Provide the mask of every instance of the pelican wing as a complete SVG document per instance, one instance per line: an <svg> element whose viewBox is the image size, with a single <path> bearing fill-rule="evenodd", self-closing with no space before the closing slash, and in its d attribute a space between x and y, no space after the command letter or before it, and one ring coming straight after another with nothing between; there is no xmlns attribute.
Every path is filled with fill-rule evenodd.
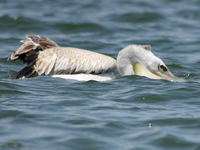
<svg viewBox="0 0 200 150"><path fill-rule="evenodd" d="M45 50L49 52L47 53L41 53L36 60L35 65L34 63L34 68L35 72L39 73L37 74L40 75L48 75L52 73L50 72L52 72L55 65L56 60L57 58L56 54L51 51Z"/></svg>
<svg viewBox="0 0 200 150"><path fill-rule="evenodd" d="M25 63L27 63L27 66L15 74L10 77L12 79L26 78L38 76L38 74L34 67L34 66L39 54L43 51L49 48L55 47L59 47L59 45L50 39L42 36L32 35L26 35L27 40L22 40L21 42L23 43L15 52L11 54L10 58L11 60L15 60L19 59L23 61ZM51 64L50 66L52 66L53 62L53 60ZM48 73L49 71L50 70L45 71ZM51 58L55 58L55 56Z"/></svg>
<svg viewBox="0 0 200 150"><path fill-rule="evenodd" d="M108 56L94 52L89 51L76 48L65 47L61 47L50 39L45 37L33 35L26 35L27 39L22 41L24 44L11 55L11 60L21 59L25 63L28 65L20 71L14 75L9 78L13 79L26 78L34 77L40 75L45 75L66 74L76 74L80 73L91 74L96 74L109 73L115 70L116 66L116 60Z"/></svg>
<svg viewBox="0 0 200 150"><path fill-rule="evenodd" d="M116 67L116 60L108 56L94 52L89 51L81 49L68 47L58 47L54 48L48 49L44 51L39 55L34 67L36 71L39 75L44 75L65 74L76 74L80 73L93 74L97 74L108 73L114 71Z"/></svg>

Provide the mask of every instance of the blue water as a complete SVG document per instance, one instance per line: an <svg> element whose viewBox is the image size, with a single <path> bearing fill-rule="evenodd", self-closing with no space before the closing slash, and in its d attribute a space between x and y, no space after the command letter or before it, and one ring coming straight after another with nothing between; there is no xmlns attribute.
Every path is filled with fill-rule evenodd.
<svg viewBox="0 0 200 150"><path fill-rule="evenodd" d="M67 0L36 0L32 1L24 0L0 0L0 100L0 149L5 150L117 150L200 150L200 90L199 86L200 64L200 10L200 0L178 0L174 1L170 0L151 1L147 0L104 0L98 1L86 0L82 1L78 0L71 1ZM34 34L48 37L55 41L61 46L67 46L85 49L105 54L115 58L120 50L130 44L151 44L153 53L164 61L174 75L186 79L185 82L177 83L164 80L154 80L137 76L130 76L122 77L115 71L116 79L105 82L97 82L93 81L83 82L53 78L45 76L21 80L11 80L7 78L25 66L19 61L7 61L8 57L21 45L20 40L25 38L25 34Z"/></svg>

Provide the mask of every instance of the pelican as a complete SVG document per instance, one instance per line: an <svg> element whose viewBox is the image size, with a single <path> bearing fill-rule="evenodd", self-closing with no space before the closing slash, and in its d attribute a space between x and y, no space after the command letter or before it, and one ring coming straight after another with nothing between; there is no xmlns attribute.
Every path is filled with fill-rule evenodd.
<svg viewBox="0 0 200 150"><path fill-rule="evenodd" d="M69 79L81 80L86 81L90 80L103 81L110 80L114 78L113 72L117 69L121 76L134 75L144 76L153 79L163 79L172 80L176 78L170 71L167 67L162 60L155 56L151 51L151 45L130 45L121 50L118 55L117 60L111 57L98 53L90 51L77 48L67 47L60 47L57 43L46 37L34 35L26 35L27 40L22 40L22 46L17 49L10 57L11 60L15 60L19 59L27 64L24 68L15 74L10 77L10 79L18 79L29 78L44 75Z"/></svg>

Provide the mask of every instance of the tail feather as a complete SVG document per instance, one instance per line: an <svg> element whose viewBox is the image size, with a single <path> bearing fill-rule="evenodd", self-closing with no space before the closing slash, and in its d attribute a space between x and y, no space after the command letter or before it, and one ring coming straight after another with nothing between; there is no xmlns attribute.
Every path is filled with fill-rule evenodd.
<svg viewBox="0 0 200 150"><path fill-rule="evenodd" d="M49 48L54 47L59 47L59 45L57 43L50 39L42 36L30 35L26 35L27 40L23 40L20 42L25 43L21 46L13 53L12 54L10 58L12 59L10 60L16 60L18 59L23 60L24 63L29 63L27 62L26 61L26 57L30 56L31 55L38 55L40 50L41 51L42 51Z"/></svg>

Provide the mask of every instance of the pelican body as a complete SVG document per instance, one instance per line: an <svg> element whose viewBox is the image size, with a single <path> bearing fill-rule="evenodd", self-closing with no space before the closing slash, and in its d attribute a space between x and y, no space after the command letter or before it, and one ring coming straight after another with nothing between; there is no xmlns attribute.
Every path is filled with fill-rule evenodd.
<svg viewBox="0 0 200 150"><path fill-rule="evenodd" d="M151 45L130 45L121 50L118 55L117 60L111 57L98 53L86 50L76 48L68 47L61 47L55 42L48 38L42 36L30 35L26 35L27 40L22 40L23 45L16 50L10 57L11 60L15 60L19 59L28 65L15 74L10 77L10 79L18 79L29 78L44 75L63 78L67 79L84 80L86 81L91 80L103 81L113 79L114 77L113 73L116 68L119 72L121 76L132 75L136 75L145 76L149 78L156 79L164 79L171 80L176 78L170 71L161 59L155 56L151 51Z"/></svg>
<svg viewBox="0 0 200 150"><path fill-rule="evenodd" d="M76 48L68 47L61 47L53 41L48 38L40 36L31 35L27 35L27 40L21 42L25 43L10 56L11 60L15 60L19 59L28 65L17 73L10 77L12 79L16 79L29 78L38 76L43 75L61 75L66 74L70 75L79 74L91 74L95 75L112 73L116 68L116 60L108 56L94 52L86 50Z"/></svg>

